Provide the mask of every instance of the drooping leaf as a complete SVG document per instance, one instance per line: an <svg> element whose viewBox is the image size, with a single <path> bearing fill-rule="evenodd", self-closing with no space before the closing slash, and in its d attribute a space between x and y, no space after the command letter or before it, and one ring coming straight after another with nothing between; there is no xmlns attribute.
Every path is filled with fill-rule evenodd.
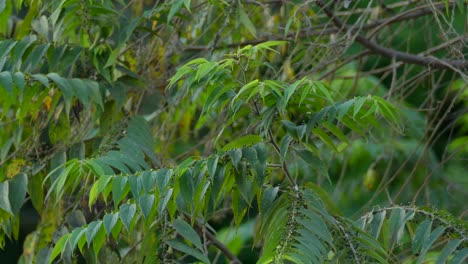
<svg viewBox="0 0 468 264"><path fill-rule="evenodd" d="M87 244L90 245L93 241L94 238L101 228L102 226L102 221L92 221L86 228L86 234L85 232Z"/></svg>
<svg viewBox="0 0 468 264"><path fill-rule="evenodd" d="M134 204L123 204L119 209L119 216L126 229L130 232L131 230L132 223L135 216L136 210L136 205Z"/></svg>
<svg viewBox="0 0 468 264"><path fill-rule="evenodd" d="M50 262L48 263L52 263L55 258L64 250L68 240L70 234L66 234L59 239L55 245L50 256Z"/></svg>
<svg viewBox="0 0 468 264"><path fill-rule="evenodd" d="M144 195L142 195L139 199L141 210L146 220L148 220L151 212L152 211L155 200L155 196L151 194L150 195L146 194Z"/></svg>
<svg viewBox="0 0 468 264"><path fill-rule="evenodd" d="M113 213L111 214L106 214L103 219L104 226L106 231L108 235L111 234L112 231L115 225L116 225L119 218L119 214L117 213Z"/></svg>
<svg viewBox="0 0 468 264"><path fill-rule="evenodd" d="M0 72L0 86L4 89L12 96L13 96L13 80L12 76L10 72Z"/></svg>
<svg viewBox="0 0 468 264"><path fill-rule="evenodd" d="M12 213L16 215L17 214L18 214L22 206L25 201L28 185L28 179L25 173L20 173L8 182L9 186L9 191L8 192L11 209Z"/></svg>
<svg viewBox="0 0 468 264"><path fill-rule="evenodd" d="M203 247L200 238L194 229L186 222L180 219L176 219L173 224L174 227L179 234L189 241L201 251L203 251Z"/></svg>
<svg viewBox="0 0 468 264"><path fill-rule="evenodd" d="M193 248L192 248L185 244L177 240L171 240L167 242L171 247L179 251L187 254L192 256L196 258L204 263L211 263L209 259L201 252Z"/></svg>
<svg viewBox="0 0 468 264"><path fill-rule="evenodd" d="M323 162L310 151L305 149L295 149L295 152L298 153L301 158L309 165L316 170L319 174L320 175L326 177L331 184L331 181L329 177L327 168L326 167Z"/></svg>
<svg viewBox="0 0 468 264"><path fill-rule="evenodd" d="M0 183L0 209L1 209L10 214L13 215L9 199L9 183L7 182L2 182L4 183Z"/></svg>
<svg viewBox="0 0 468 264"><path fill-rule="evenodd" d="M119 203L123 200L124 196L129 190L129 188L127 184L128 177L124 176L118 176L113 179L112 184L112 193L115 207L116 206L117 207Z"/></svg>

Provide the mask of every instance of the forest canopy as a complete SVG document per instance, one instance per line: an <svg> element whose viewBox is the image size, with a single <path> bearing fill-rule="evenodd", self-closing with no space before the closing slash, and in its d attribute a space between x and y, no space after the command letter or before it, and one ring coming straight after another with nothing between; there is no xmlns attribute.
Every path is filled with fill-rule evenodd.
<svg viewBox="0 0 468 264"><path fill-rule="evenodd" d="M468 2L464 0L373 0L369 1L279 0L0 0L0 260L22 263L406 263L465 263L468 258L468 177L468 59Z"/></svg>

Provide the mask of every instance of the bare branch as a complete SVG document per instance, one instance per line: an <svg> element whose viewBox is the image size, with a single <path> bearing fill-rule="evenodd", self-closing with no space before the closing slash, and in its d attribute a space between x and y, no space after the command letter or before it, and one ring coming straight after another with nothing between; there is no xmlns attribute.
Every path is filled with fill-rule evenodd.
<svg viewBox="0 0 468 264"><path fill-rule="evenodd" d="M378 44L355 32L356 34L355 38L360 44L373 52L389 58L394 58L397 60L405 62L411 64L415 64L440 69L468 69L468 60L445 60L432 57L425 57L403 52L385 47ZM327 15L332 21L336 27L345 29L349 31L355 31L349 26L343 23L340 19L336 17L331 9L321 0L317 0L316 3Z"/></svg>
<svg viewBox="0 0 468 264"><path fill-rule="evenodd" d="M242 263L225 245L221 242L208 230L201 225L202 224L197 223L197 228L200 234L201 234L205 235L208 240L217 248L229 259L231 264L240 264Z"/></svg>

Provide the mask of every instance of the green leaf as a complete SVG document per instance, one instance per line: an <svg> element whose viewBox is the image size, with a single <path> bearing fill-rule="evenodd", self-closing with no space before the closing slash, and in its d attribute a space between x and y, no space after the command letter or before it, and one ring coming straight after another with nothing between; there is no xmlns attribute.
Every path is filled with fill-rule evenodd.
<svg viewBox="0 0 468 264"><path fill-rule="evenodd" d="M8 192L11 209L12 213L16 215L17 214L18 214L25 200L27 190L28 180L26 174L22 173L17 174L12 180L9 181L9 192Z"/></svg>
<svg viewBox="0 0 468 264"><path fill-rule="evenodd" d="M399 118L397 117L398 109L384 99L377 96L376 96L371 97L375 100L375 102L378 106L378 111L388 120L389 120L395 124L399 124L398 123Z"/></svg>
<svg viewBox="0 0 468 264"><path fill-rule="evenodd" d="M239 20L247 29L256 39L257 37L257 32L255 27L251 21L247 14L244 10L242 6L239 6L238 9L238 18Z"/></svg>
<svg viewBox="0 0 468 264"><path fill-rule="evenodd" d="M49 80L45 75L41 74L35 74L31 75L32 78L37 81L44 85L45 87L49 88Z"/></svg>
<svg viewBox="0 0 468 264"><path fill-rule="evenodd" d="M240 148L247 147L251 146L255 144L263 141L263 139L261 136L257 135L248 135L236 139L223 147L222 149L223 151L227 151Z"/></svg>
<svg viewBox="0 0 468 264"><path fill-rule="evenodd" d="M12 96L13 96L13 80L10 72L1 72L0 75L0 86L4 89Z"/></svg>
<svg viewBox="0 0 468 264"><path fill-rule="evenodd" d="M422 249L420 253L416 263L419 264L423 262L424 261L424 257L429 250L433 245L438 238L443 234L446 228L447 227L441 226L439 226L432 232L431 233L426 241L424 241L424 244Z"/></svg>
<svg viewBox="0 0 468 264"><path fill-rule="evenodd" d="M181 8L184 3L184 0L174 0L176 1L172 2L171 8L168 14L167 22L169 23L171 21L175 14L179 12Z"/></svg>
<svg viewBox="0 0 468 264"><path fill-rule="evenodd" d="M165 194L162 199L159 200L158 209L159 214L162 215L169 201L172 196L173 192L173 190L171 187Z"/></svg>
<svg viewBox="0 0 468 264"><path fill-rule="evenodd" d="M72 98L74 95L73 89L69 82L65 79L60 76L56 73L51 73L47 74L48 79L49 78L57 85L62 92L63 93L66 104L66 112L69 113L70 111Z"/></svg>
<svg viewBox="0 0 468 264"><path fill-rule="evenodd" d="M183 237L189 241L194 245L201 251L203 251L203 247L200 239L198 235L194 229L186 222L185 221L180 219L176 219L173 224L174 227L179 234Z"/></svg>
<svg viewBox="0 0 468 264"><path fill-rule="evenodd" d="M0 61L14 48L17 43L17 42L10 39L6 39L8 40L0 41Z"/></svg>
<svg viewBox="0 0 468 264"><path fill-rule="evenodd" d="M88 245L92 245L90 244L92 243L94 238L99 231L102 225L102 221L92 221L86 228L86 240Z"/></svg>
<svg viewBox="0 0 468 264"><path fill-rule="evenodd" d="M246 96L243 94L247 94L248 91L247 99L244 101L249 101L251 97L257 93L259 89L258 86L259 86L259 82L258 80L254 80L246 84L241 88L237 94L232 100L231 106L240 98L245 98Z"/></svg>
<svg viewBox="0 0 468 264"><path fill-rule="evenodd" d="M78 227L73 230L68 241L69 241L70 245L72 250L74 250L78 243L78 242L80 239L85 233L87 229L82 227Z"/></svg>
<svg viewBox="0 0 468 264"><path fill-rule="evenodd" d="M358 99L359 98L353 98L355 99L348 100L340 104L334 106L338 108L339 108L338 117L338 121L341 121L345 115L346 116L348 114L349 110Z"/></svg>
<svg viewBox="0 0 468 264"><path fill-rule="evenodd" d="M142 213L146 220L148 220L154 204L155 200L155 196L152 194L143 194L139 199L139 201Z"/></svg>
<svg viewBox="0 0 468 264"><path fill-rule="evenodd" d="M315 128L311 131L316 135L325 143L334 150L334 151L339 152L337 148L333 142L333 141L329 135L326 132L319 128Z"/></svg>
<svg viewBox="0 0 468 264"><path fill-rule="evenodd" d="M86 107L90 106L89 105L89 93L85 84L84 85L84 80L76 78L72 79L66 80L66 81L70 86L74 93L78 98L81 103Z"/></svg>
<svg viewBox="0 0 468 264"><path fill-rule="evenodd" d="M248 207L246 203L247 197L244 197L239 189L233 189L232 194L232 210L234 217L234 221L237 228L241 223L247 211L247 207Z"/></svg>
<svg viewBox="0 0 468 264"><path fill-rule="evenodd" d="M450 262L450 264L460 264L465 263L467 262L463 262L468 258L468 248L463 248L456 254L455 255Z"/></svg>
<svg viewBox="0 0 468 264"><path fill-rule="evenodd" d="M100 256L99 255L99 252L103 245L105 241L106 235L106 231L103 229L105 228L100 228L93 240L93 251L96 257Z"/></svg>
<svg viewBox="0 0 468 264"><path fill-rule="evenodd" d="M267 49L272 51L276 51L273 49L271 49L271 47L285 44L289 43L286 41L267 41L256 45L255 47L260 50L261 49Z"/></svg>
<svg viewBox="0 0 468 264"><path fill-rule="evenodd" d="M229 155L236 170L238 169L239 163L242 157L242 153L241 149L237 148L229 151L228 154Z"/></svg>
<svg viewBox="0 0 468 264"><path fill-rule="evenodd" d="M41 211L44 201L44 189L42 185L42 184L44 177L42 174L35 174L35 176L33 172L33 175L28 183L28 192L32 203L34 207L37 211Z"/></svg>
<svg viewBox="0 0 468 264"><path fill-rule="evenodd" d="M378 239L379 235L380 235L381 229L385 219L387 211L385 210L383 210L374 214L373 213L373 218L371 224L370 222L369 230L369 234L373 236L376 239Z"/></svg>
<svg viewBox="0 0 468 264"><path fill-rule="evenodd" d="M430 235L432 226L432 221L427 219L420 224L418 226L415 232L415 234L412 243L412 250L414 254L419 253L423 246L427 241Z"/></svg>
<svg viewBox="0 0 468 264"><path fill-rule="evenodd" d="M401 208L395 208L394 211L393 209L389 218L389 227L390 227L389 231L392 235L392 242L396 242L397 245L399 245L401 241L400 240L402 234L404 223L405 210Z"/></svg>
<svg viewBox="0 0 468 264"><path fill-rule="evenodd" d="M136 210L136 205L134 204L124 204L120 207L119 212L120 218L125 227L128 231L129 232L131 231L131 227L133 220L135 216Z"/></svg>
<svg viewBox="0 0 468 264"><path fill-rule="evenodd" d="M95 182L91 188L89 196L88 205L89 208L91 208L95 203L99 194L98 190L99 182L98 180L97 182Z"/></svg>
<svg viewBox="0 0 468 264"><path fill-rule="evenodd" d="M101 193L106 189L110 182L116 178L116 176L108 175L103 175L99 178L98 183L98 193Z"/></svg>
<svg viewBox="0 0 468 264"><path fill-rule="evenodd" d="M263 212L269 210L273 204L274 201L277 196L279 189L279 187L270 187L272 186L266 188L263 192L261 203L261 207L260 208L261 212Z"/></svg>
<svg viewBox="0 0 468 264"><path fill-rule="evenodd" d="M156 179L160 179L156 177L156 172L150 171L146 171L142 174L141 179L142 177L142 186L145 193L149 193L150 191L154 186Z"/></svg>
<svg viewBox="0 0 468 264"><path fill-rule="evenodd" d="M459 239L455 240L452 240L448 242L442 250L438 258L437 259L436 264L442 264L446 263L446 261L450 254L452 254L460 244L462 241Z"/></svg>
<svg viewBox="0 0 468 264"><path fill-rule="evenodd" d="M117 213L113 213L111 214L106 214L103 219L104 226L106 231L108 235L111 234L111 233L119 218L119 214Z"/></svg>
<svg viewBox="0 0 468 264"><path fill-rule="evenodd" d="M142 191L142 186L141 177L133 175L134 176L129 176L130 189L133 197L136 200L138 200Z"/></svg>
<svg viewBox="0 0 468 264"><path fill-rule="evenodd" d="M358 98L357 98L354 104L353 117L354 119L366 101L368 99L365 97L360 97Z"/></svg>
<svg viewBox="0 0 468 264"><path fill-rule="evenodd" d="M310 151L305 149L294 149L297 154L308 164L313 168L319 173L319 175L326 177L331 184L331 179L329 178L328 171L326 167L323 162Z"/></svg>
<svg viewBox="0 0 468 264"><path fill-rule="evenodd" d="M50 256L50 260L49 263L52 263L55 258L64 250L70 234L66 234L59 239L55 245Z"/></svg>
<svg viewBox="0 0 468 264"><path fill-rule="evenodd" d="M193 72L193 69L186 64L179 69L170 80L169 85L168 83L167 89L171 89L175 83L177 83L183 77L189 73ZM205 59L204 59L205 61L207 60Z"/></svg>
<svg viewBox="0 0 468 264"><path fill-rule="evenodd" d="M112 193L114 202L114 206L117 207L120 202L121 201L122 201L124 197L129 190L129 188L126 183L127 183L128 178L125 176L118 176L113 179L112 186Z"/></svg>
<svg viewBox="0 0 468 264"><path fill-rule="evenodd" d="M97 105L100 106L101 109L104 109L103 98L102 100L101 90L98 82L90 80L83 80L83 83L87 90L88 96L92 102L93 102Z"/></svg>
<svg viewBox="0 0 468 264"><path fill-rule="evenodd" d="M209 73L213 69L218 66L218 63L208 61L204 63L199 65L197 71L195 75L195 80L198 81L199 81ZM209 79L206 81L210 81Z"/></svg>
<svg viewBox="0 0 468 264"><path fill-rule="evenodd" d="M26 85L26 82L24 74L21 72L17 72L13 74L13 80L16 86L19 88L22 93Z"/></svg>
<svg viewBox="0 0 468 264"><path fill-rule="evenodd" d="M72 173L78 166L78 165L75 160L70 160L64 164L65 169L64 169L53 183L49 190L49 192L46 197L46 201L48 199L50 194L54 193L56 201L57 202L61 197L65 190L64 186L68 178ZM53 171L48 175L51 175L55 172ZM57 169L61 169L61 166L57 168Z"/></svg>
<svg viewBox="0 0 468 264"><path fill-rule="evenodd" d="M206 167L207 165L208 174L213 178L215 175L218 163L219 157L215 155L216 156L211 156L207 161Z"/></svg>
<svg viewBox="0 0 468 264"><path fill-rule="evenodd" d="M205 263L210 263L209 259L201 252L192 248L185 244L177 240L171 240L167 242L169 246L179 251L187 254L192 256Z"/></svg>
<svg viewBox="0 0 468 264"><path fill-rule="evenodd" d="M284 91L284 94L280 103L280 107L281 111L283 111L285 110L292 95L295 93L296 89L303 85L305 79L300 79L302 80L297 81L290 85L288 85Z"/></svg>
<svg viewBox="0 0 468 264"><path fill-rule="evenodd" d="M221 97L227 93L228 91L232 90L232 87L228 85L224 85L223 87L214 87L211 92L208 96L203 105L202 114L200 115L207 113L216 102L219 102L220 97Z"/></svg>
<svg viewBox="0 0 468 264"><path fill-rule="evenodd" d="M48 50L50 46L50 43L45 43L47 44L43 44L35 46L29 55L24 64L22 68L24 72L30 72L30 71L35 69L35 68L39 63L41 59L43 59L45 54Z"/></svg>
<svg viewBox="0 0 468 264"><path fill-rule="evenodd" d="M10 214L13 215L13 214L9 200L9 183L7 182L2 182L4 183L0 183L0 209L1 209Z"/></svg>
<svg viewBox="0 0 468 264"><path fill-rule="evenodd" d="M192 12L190 10L191 0L184 0L184 5L186 9L190 12Z"/></svg>
<svg viewBox="0 0 468 264"><path fill-rule="evenodd" d="M28 48L34 41L35 40L35 36L29 36L31 37L27 37L23 38L20 42L18 42L13 51L13 55L12 57L11 64L14 68L18 68L20 67L23 60L24 60L23 56L25 52Z"/></svg>

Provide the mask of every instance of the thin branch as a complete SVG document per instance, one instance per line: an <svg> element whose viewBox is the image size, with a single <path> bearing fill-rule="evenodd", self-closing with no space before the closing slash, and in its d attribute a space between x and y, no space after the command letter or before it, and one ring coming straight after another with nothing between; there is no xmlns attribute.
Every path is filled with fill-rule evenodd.
<svg viewBox="0 0 468 264"><path fill-rule="evenodd" d="M248 45L256 45L268 41L276 40L293 41L296 36L303 38L306 37L311 37L321 35L325 35L337 33L341 29L333 28L323 28L323 24L318 26L315 26L308 30L303 30L298 34L295 32L290 33L285 36L276 36L274 35L255 40L251 40L223 45L208 46L198 45L192 45L184 47L184 50L189 51L205 51L213 48L217 50L222 49L226 49L242 47ZM372 35L383 27L395 23L415 19L433 12L433 9L429 5L425 5L412 9L389 18L381 19L365 25L360 28L362 30L369 30L374 29ZM435 4L434 8L439 9L447 8L444 3ZM450 8L455 3L449 3Z"/></svg>
<svg viewBox="0 0 468 264"><path fill-rule="evenodd" d="M468 69L468 60L445 60L439 59L432 57L425 57L419 56L412 54L403 52L385 47L378 44L357 33L356 34L355 39L363 46L375 53L379 54L386 57L391 58L411 64L415 64L439 69ZM317 0L316 3L327 15L332 21L336 27L345 29L351 31L355 31L349 26L343 23L340 19L336 17L331 9L321 0Z"/></svg>
<svg viewBox="0 0 468 264"><path fill-rule="evenodd" d="M199 232L204 234L209 241L217 248L229 259L231 264L242 264L242 263L225 245L221 242L208 230L201 225L202 224L197 223L197 228Z"/></svg>
<svg viewBox="0 0 468 264"><path fill-rule="evenodd" d="M282 167L285 174L288 179L293 186L294 189L297 190L297 184L294 179L291 175L288 168L287 164L284 160L282 163ZM276 151L280 156L281 154L281 152L279 147L275 140L273 135L270 129L268 129L268 134L270 138L270 141Z"/></svg>
<svg viewBox="0 0 468 264"><path fill-rule="evenodd" d="M446 3L440 3L423 5L404 12L402 12L392 17L385 19L379 20L369 24L363 26L363 29L374 29L370 35L372 36L383 27L394 23L417 18L428 14L432 14L435 9L439 10L447 8L451 8L455 6L455 2L451 2L446 5Z"/></svg>
<svg viewBox="0 0 468 264"><path fill-rule="evenodd" d="M297 195L298 187L296 182L290 173L286 162L284 160L281 165L283 171L290 182L292 186L296 192L296 196ZM270 142L277 153L279 155L281 155L281 151L271 131L271 129L267 129L267 133L270 138ZM256 113L256 114L260 116L260 111L256 103L254 102L253 106L254 106Z"/></svg>

